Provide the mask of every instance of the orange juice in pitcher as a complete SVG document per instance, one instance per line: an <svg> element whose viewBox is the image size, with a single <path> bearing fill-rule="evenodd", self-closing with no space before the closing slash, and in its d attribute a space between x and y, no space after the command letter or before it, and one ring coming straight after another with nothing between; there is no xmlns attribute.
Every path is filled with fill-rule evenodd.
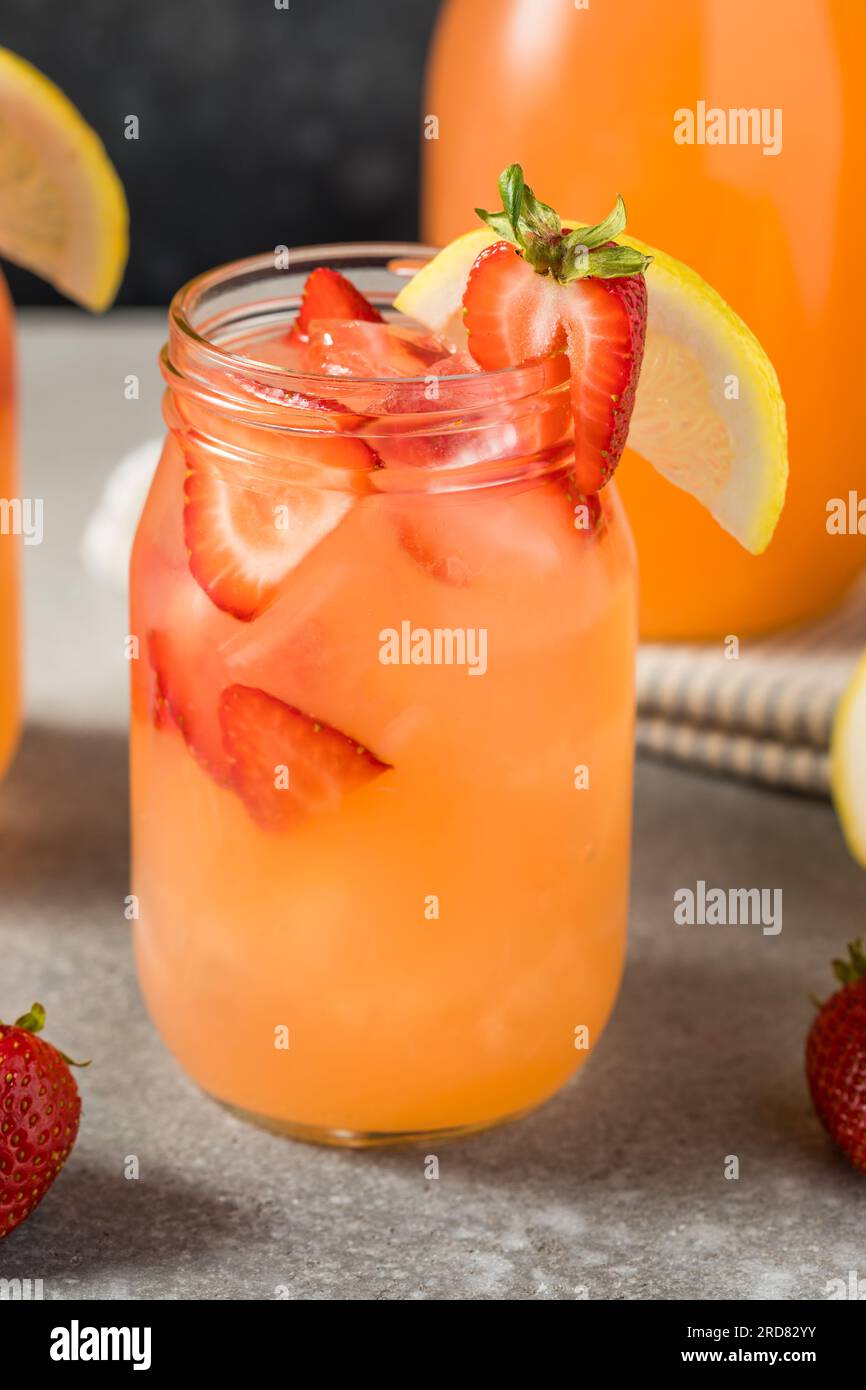
<svg viewBox="0 0 866 1390"><path fill-rule="evenodd" d="M475 203L493 171L516 159L528 167L541 194L576 219L593 221L607 210L612 181L627 197L630 231L682 260L706 277L757 335L776 367L787 404L791 470L786 509L773 542L762 556L746 554L686 493L670 489L638 454L628 449L617 479L637 540L641 572L641 631L649 638L701 638L763 631L805 620L826 610L840 597L866 560L866 536L833 523L834 499L866 494L866 468L861 457L865 401L860 386L861 296L853 283L848 247L864 213L864 159L861 133L866 7L837 0L667 0L664 5L634 4L632 0L445 0L432 48L425 108L423 223L424 237L438 245L473 227Z"/></svg>

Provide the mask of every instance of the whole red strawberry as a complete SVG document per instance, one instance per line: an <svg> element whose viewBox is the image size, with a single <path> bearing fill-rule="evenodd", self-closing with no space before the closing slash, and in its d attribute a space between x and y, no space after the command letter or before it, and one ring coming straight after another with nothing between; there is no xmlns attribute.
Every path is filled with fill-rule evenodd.
<svg viewBox="0 0 866 1390"><path fill-rule="evenodd" d="M74 1143L79 1125L81 1102L68 1059L47 1042L35 1036L45 1024L45 1011L41 1004L36 1004L12 1026L0 1023L0 1238L6 1236L37 1207L62 1169Z"/></svg>
<svg viewBox="0 0 866 1390"><path fill-rule="evenodd" d="M866 1174L866 958L859 940L849 945L849 960L833 962L834 973L843 986L821 1006L809 1032L806 1048L806 1072L812 1098L817 1114L827 1131L857 1169Z"/></svg>

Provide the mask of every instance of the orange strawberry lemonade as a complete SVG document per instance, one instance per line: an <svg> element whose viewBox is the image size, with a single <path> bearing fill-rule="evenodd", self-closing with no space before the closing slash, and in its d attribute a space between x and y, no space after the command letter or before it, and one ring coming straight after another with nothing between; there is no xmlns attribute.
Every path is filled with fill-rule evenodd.
<svg viewBox="0 0 866 1390"><path fill-rule="evenodd" d="M136 954L142 987L162 1038L205 1091L254 1118L297 1136L353 1144L483 1126L522 1112L554 1093L595 1046L615 997L624 956L629 862L636 588L632 540L613 485L589 500L573 491L567 375L562 360L491 375L406 323L377 321L402 283L386 266L416 250L293 253L290 273L263 258L202 277L177 296L165 361L168 438L133 554L131 630L141 645L132 666L132 783ZM309 289L292 330L305 271L320 262L340 266L364 293L340 323L339 285L320 276L316 314ZM274 539L276 512L289 529Z"/></svg>
<svg viewBox="0 0 866 1390"><path fill-rule="evenodd" d="M648 637L697 638L760 631L809 618L832 606L866 561L866 536L827 534L827 503L859 485L856 458L864 432L861 299L849 265L850 228L862 224L864 209L861 54L866 43L866 5L838 0L667 0L662 6L614 0L577 7L568 0L444 0L433 46L424 110L438 120L437 138L424 139L423 234L439 246L474 226L474 208L492 184L491 172L518 158L563 215L591 218L608 207L612 185L627 196L630 231L685 261L710 281L757 335L778 370L790 418L791 475L785 514L765 555L748 555L685 493L672 489L641 457L627 450L617 479L638 541L641 572L641 632ZM674 113L691 108L697 122L699 100L705 109L766 109L768 147L750 143L676 142Z"/></svg>
<svg viewBox="0 0 866 1390"><path fill-rule="evenodd" d="M20 727L20 642L18 602L20 537L8 521L11 514L4 505L15 500L18 495L15 430L16 408L14 361L15 346L13 308L4 278L0 275L0 509L0 602L0 777L4 773L14 751Z"/></svg>

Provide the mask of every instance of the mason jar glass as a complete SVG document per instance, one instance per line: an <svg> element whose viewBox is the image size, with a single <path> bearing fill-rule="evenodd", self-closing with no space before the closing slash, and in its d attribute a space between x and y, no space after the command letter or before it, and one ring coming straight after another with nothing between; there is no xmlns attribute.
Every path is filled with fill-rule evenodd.
<svg viewBox="0 0 866 1390"><path fill-rule="evenodd" d="M318 265L342 270L387 317L395 294L429 250L400 244L316 247L240 262L200 276L174 297L163 361L167 441L137 534L132 565L132 808L136 958L143 992L158 1030L181 1065L207 1093L250 1118L299 1138L358 1145L464 1132L517 1116L556 1092L595 1046L618 991L626 934L632 777L636 576L632 538L614 487L583 499L572 488L567 369L562 357L505 372L407 378L292 370L283 352L307 274Z"/></svg>
<svg viewBox="0 0 866 1390"><path fill-rule="evenodd" d="M5 772L17 745L21 722L20 671L19 574L22 514L17 478L16 439L17 405L16 395L14 310L4 277L0 273L0 778Z"/></svg>

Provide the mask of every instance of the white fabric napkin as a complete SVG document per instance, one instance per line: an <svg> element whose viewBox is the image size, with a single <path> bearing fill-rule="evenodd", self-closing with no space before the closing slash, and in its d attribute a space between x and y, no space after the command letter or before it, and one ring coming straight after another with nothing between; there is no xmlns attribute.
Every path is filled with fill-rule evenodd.
<svg viewBox="0 0 866 1390"><path fill-rule="evenodd" d="M97 505L86 526L81 543L82 560L89 574L122 592L127 589L129 560L136 529L161 452L162 438L148 440L125 454L109 475Z"/></svg>
<svg viewBox="0 0 866 1390"><path fill-rule="evenodd" d="M815 623L769 637L741 641L737 659L727 659L722 645L655 643L641 646L638 662L638 747L645 751L710 770L821 795L829 793L828 754L835 709L857 661L866 646L866 579L863 575L838 609Z"/></svg>

